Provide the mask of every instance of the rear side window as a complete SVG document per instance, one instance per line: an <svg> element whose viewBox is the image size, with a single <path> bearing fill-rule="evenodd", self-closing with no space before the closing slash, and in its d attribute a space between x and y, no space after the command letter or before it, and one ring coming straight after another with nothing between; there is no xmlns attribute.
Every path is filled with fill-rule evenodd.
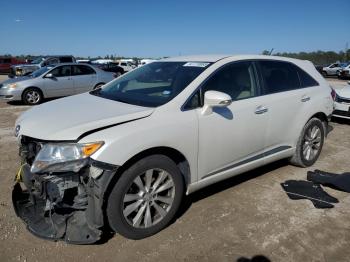
<svg viewBox="0 0 350 262"><path fill-rule="evenodd" d="M297 67L290 63L281 61L259 61L260 68L264 83L264 93L269 94L298 89L300 88L299 76L297 71Z"/></svg>
<svg viewBox="0 0 350 262"><path fill-rule="evenodd" d="M309 87L318 86L319 84L318 82L307 73L301 69L299 67L298 69L298 73L300 81L301 86L302 88Z"/></svg>
<svg viewBox="0 0 350 262"><path fill-rule="evenodd" d="M78 66L73 66L73 75L88 75L97 73L91 68L92 67L82 65L76 65Z"/></svg>

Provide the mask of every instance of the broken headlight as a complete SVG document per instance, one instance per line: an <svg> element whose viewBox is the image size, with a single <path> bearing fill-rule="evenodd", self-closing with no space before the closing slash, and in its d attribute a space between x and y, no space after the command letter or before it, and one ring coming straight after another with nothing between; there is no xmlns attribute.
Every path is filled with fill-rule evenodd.
<svg viewBox="0 0 350 262"><path fill-rule="evenodd" d="M36 156L31 168L31 173L39 173L62 172L66 172L70 171L77 172L89 162L88 157L100 149L104 142L95 142L93 143L87 143L83 144L75 143L49 143L44 145Z"/></svg>

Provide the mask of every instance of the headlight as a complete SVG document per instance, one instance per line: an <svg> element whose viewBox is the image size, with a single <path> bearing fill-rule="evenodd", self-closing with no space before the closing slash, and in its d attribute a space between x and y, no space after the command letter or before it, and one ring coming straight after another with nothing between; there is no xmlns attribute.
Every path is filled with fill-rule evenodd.
<svg viewBox="0 0 350 262"><path fill-rule="evenodd" d="M2 87L4 88L16 88L17 87L17 83L9 83L11 84L7 84Z"/></svg>
<svg viewBox="0 0 350 262"><path fill-rule="evenodd" d="M52 144L45 144L36 156L31 168L32 173L62 172L72 171L77 172L88 163L88 157L94 153L101 148L104 143L102 142L97 142L93 143L85 143L87 144L72 143L66 144L62 143Z"/></svg>

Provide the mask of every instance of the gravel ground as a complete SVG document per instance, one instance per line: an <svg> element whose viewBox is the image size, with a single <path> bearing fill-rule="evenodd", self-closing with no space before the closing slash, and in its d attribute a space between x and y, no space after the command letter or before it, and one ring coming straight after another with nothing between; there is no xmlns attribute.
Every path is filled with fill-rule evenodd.
<svg viewBox="0 0 350 262"><path fill-rule="evenodd" d="M350 194L326 188L327 192L340 199L333 209L315 209L310 201L305 200L291 201L281 189L280 183L290 179L306 179L306 170L320 169L338 173L350 171L350 122L338 121L331 123L334 128L329 135L319 160L312 168L304 169L292 166L284 161L280 161L211 186L188 197L177 220L167 228L158 234L147 239L136 241L126 239L118 235L113 236L102 244L86 246L68 245L62 242L51 242L36 238L27 231L20 219L15 216L11 202L11 192L14 175L18 167L17 146L13 134L14 123L19 114L29 108L20 104L8 104L0 101L0 165L0 261L158 261L236 261L242 258L251 258L257 255L262 255L272 261L349 261L350 253ZM330 80L331 84L346 85L343 81Z"/></svg>

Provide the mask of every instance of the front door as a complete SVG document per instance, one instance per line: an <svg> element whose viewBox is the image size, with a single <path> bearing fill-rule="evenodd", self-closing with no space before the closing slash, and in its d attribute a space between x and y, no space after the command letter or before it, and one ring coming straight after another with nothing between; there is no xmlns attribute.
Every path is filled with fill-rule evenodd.
<svg viewBox="0 0 350 262"><path fill-rule="evenodd" d="M202 88L202 94L210 90L220 91L230 95L233 101L230 106L222 108L214 108L213 113L209 115L201 115L202 109L198 109L199 133L198 160L198 179L202 179L211 176L253 160L263 152L266 128L268 120L268 111L265 110L265 106L259 94L259 90L257 85L255 69L253 63L248 61L235 62L225 66L208 79Z"/></svg>

